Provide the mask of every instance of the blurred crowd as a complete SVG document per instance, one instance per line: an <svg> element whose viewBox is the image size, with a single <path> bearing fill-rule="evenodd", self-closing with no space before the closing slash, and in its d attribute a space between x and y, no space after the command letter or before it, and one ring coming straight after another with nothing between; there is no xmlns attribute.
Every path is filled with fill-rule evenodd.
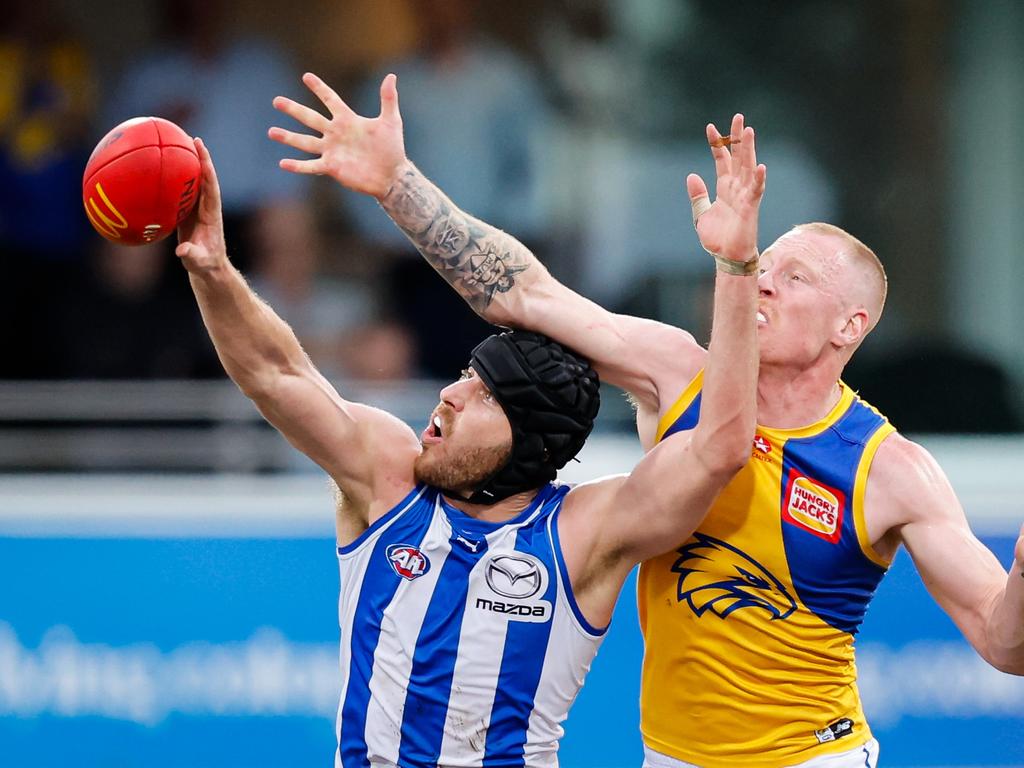
<svg viewBox="0 0 1024 768"><path fill-rule="evenodd" d="M87 34L57 0L16 0L0 21L0 249L4 263L0 302L7 352L0 357L0 380L206 378L223 376L170 241L136 249L112 245L90 230L80 200L82 172L92 147L107 130L131 116L158 115L174 121L209 145L221 178L229 253L259 293L290 323L315 362L328 376L366 379L451 378L488 329L425 264L373 201L332 187L327 181L286 174L276 164L287 151L265 137L270 124L293 128L270 104L276 94L315 104L298 79L304 70L318 71L359 113L376 114L379 81L386 72L397 72L408 156L463 209L516 235L565 281L608 306L681 324L707 338L709 271L693 237L682 182L689 170L712 175L702 134L706 121L724 122L739 108L761 132L758 146L771 170L761 229L765 244L798 222L822 220L845 224L885 255L885 237L857 205L857 161L844 168L825 141L801 139L821 101L829 98L812 78L798 87L786 65L771 65L752 53L749 41L730 32L733 12L703 2L583 0L491 4L462 0L296 0L287 24L261 0L153 0L143 3L151 32L113 52L95 33ZM852 82L857 68L843 57L857 41L815 61L818 73L837 82ZM817 29L800 2L789 24L772 27L777 47ZM722 81L722 67L707 67L708 52L730 59L735 72L757 65L760 79ZM879 349L898 348L901 307L896 300L881 327ZM838 10L857 16L857 2L838 3ZM855 120L835 132L859 129Z"/></svg>

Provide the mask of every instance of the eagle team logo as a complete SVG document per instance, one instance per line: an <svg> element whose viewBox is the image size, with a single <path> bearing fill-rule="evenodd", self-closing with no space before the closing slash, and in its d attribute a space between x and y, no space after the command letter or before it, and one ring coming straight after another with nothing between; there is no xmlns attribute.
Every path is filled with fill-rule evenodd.
<svg viewBox="0 0 1024 768"><path fill-rule="evenodd" d="M387 548L386 555L394 571L404 579L411 581L427 573L430 568L430 560L417 548L409 545L399 544L393 544Z"/></svg>
<svg viewBox="0 0 1024 768"><path fill-rule="evenodd" d="M724 619L729 617L734 611L745 608L758 608L768 613L770 620L786 619L796 608L796 602L783 584L759 563L734 546L705 534L695 533L694 540L678 550L680 555L670 570L679 574L677 599L681 602L685 601L698 617L710 612Z"/></svg>
<svg viewBox="0 0 1024 768"><path fill-rule="evenodd" d="M842 532L842 522L846 501L845 494L836 489L802 475L797 469L791 468L782 509L782 519L832 543L837 543Z"/></svg>

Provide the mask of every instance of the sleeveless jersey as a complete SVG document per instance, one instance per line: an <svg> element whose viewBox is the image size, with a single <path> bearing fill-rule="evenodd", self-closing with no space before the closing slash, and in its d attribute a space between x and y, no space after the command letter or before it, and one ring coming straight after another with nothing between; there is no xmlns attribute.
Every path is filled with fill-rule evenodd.
<svg viewBox="0 0 1024 768"><path fill-rule="evenodd" d="M848 750L870 740L856 685L853 638L888 563L873 550L866 534L863 505L868 472L879 443L894 430L885 418L841 382L842 397L823 420L805 428L786 430L757 427L750 461L724 489L696 533L679 548L641 565L638 589L645 648L641 700L641 727L646 745L659 752L707 768L790 766L821 755ZM703 374L699 374L660 422L658 439L697 425Z"/></svg>
<svg viewBox="0 0 1024 768"><path fill-rule="evenodd" d="M473 519L445 502L438 488L420 485L351 544L338 550L342 586L339 604L342 687L337 723L339 745L335 766L469 767L556 766L561 727L604 634L587 623L575 603L558 539L557 516L570 486L548 483L520 515L502 524Z"/></svg>

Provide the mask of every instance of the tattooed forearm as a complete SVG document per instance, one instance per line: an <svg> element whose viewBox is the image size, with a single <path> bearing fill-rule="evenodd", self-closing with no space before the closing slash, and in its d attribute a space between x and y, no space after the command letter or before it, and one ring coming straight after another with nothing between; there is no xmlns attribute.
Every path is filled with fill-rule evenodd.
<svg viewBox="0 0 1024 768"><path fill-rule="evenodd" d="M529 269L537 261L528 249L511 236L468 215L459 209L416 169L410 166L399 178L381 203L385 211L427 260L481 316L492 320L495 296L510 293L517 283L517 276Z"/></svg>

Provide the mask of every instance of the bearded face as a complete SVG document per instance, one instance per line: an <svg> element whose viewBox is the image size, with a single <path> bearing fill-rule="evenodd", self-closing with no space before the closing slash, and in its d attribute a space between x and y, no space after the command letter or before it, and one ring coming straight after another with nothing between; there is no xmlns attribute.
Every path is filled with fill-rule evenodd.
<svg viewBox="0 0 1024 768"><path fill-rule="evenodd" d="M471 492L506 464L512 452L512 442L509 440L499 445L484 447L474 447L451 451L437 449L450 447L446 445L426 449L417 457L414 467L416 481L448 490L467 493Z"/></svg>

